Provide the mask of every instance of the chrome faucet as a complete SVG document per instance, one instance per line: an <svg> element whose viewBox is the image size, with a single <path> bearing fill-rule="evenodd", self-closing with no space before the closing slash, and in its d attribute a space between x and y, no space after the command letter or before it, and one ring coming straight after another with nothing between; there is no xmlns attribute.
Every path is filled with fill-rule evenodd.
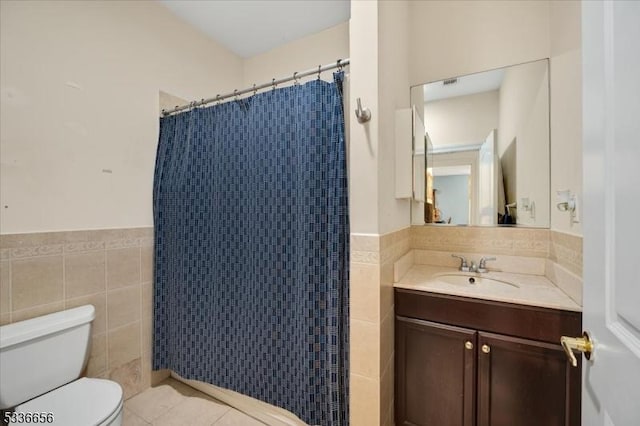
<svg viewBox="0 0 640 426"><path fill-rule="evenodd" d="M470 267L465 257L459 255L453 254L450 256L457 258L461 260L459 270L463 272L467 272L484 273L488 272L486 265L486 261L494 261L497 259L494 257L482 257L477 265L474 261L472 261Z"/></svg>
<svg viewBox="0 0 640 426"><path fill-rule="evenodd" d="M459 270L463 272L469 272L470 270L466 259L462 256L454 254L453 254L450 256L457 258L459 258L461 261L460 265Z"/></svg>
<svg viewBox="0 0 640 426"><path fill-rule="evenodd" d="M479 262L474 272L483 273L489 272L488 271L486 267L486 262L489 261L494 261L497 259L494 257L482 257ZM473 267L473 262L472 265Z"/></svg>

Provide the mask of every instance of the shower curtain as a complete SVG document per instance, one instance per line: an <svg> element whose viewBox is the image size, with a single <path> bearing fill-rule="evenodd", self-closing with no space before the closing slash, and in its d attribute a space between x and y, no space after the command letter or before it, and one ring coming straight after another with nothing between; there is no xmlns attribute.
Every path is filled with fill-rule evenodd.
<svg viewBox="0 0 640 426"><path fill-rule="evenodd" d="M252 97L162 118L154 179L155 268L153 369L169 369L184 377L227 388L289 410L311 425L348 425L348 204L342 90L343 72L334 74L334 82L318 80L257 94Z"/></svg>

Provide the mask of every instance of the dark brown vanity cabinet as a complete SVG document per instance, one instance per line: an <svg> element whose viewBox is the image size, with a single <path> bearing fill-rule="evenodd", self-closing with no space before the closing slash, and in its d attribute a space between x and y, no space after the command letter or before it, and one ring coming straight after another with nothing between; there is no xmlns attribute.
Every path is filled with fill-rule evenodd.
<svg viewBox="0 0 640 426"><path fill-rule="evenodd" d="M396 317L396 425L475 425L476 351L477 332L473 330L404 317Z"/></svg>
<svg viewBox="0 0 640 426"><path fill-rule="evenodd" d="M563 311L401 289L396 289L395 303L396 317L396 370L395 409L396 425L447 426L543 426L576 426L580 424L580 368L571 367L559 343L561 335L581 335L581 315L576 312Z"/></svg>

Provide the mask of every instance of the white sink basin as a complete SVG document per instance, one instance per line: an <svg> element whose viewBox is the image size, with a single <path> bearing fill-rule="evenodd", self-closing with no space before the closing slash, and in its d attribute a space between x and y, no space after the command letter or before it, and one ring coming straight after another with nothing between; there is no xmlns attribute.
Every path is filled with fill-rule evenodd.
<svg viewBox="0 0 640 426"><path fill-rule="evenodd" d="M435 274L433 278L451 285L468 286L506 285L518 288L520 287L516 284L507 280L498 278L493 276L491 277L484 275L459 272L461 273L443 273Z"/></svg>
<svg viewBox="0 0 640 426"><path fill-rule="evenodd" d="M420 291L503 302L573 311L580 311L581 307L543 275L527 274L492 270L484 273L463 272L451 267L434 265L415 264L394 284L394 288L416 291ZM468 281L473 278L473 284Z"/></svg>

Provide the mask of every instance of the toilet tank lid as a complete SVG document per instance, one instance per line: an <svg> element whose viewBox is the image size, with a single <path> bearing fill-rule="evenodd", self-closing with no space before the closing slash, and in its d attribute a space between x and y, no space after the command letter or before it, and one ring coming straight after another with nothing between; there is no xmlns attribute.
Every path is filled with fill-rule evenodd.
<svg viewBox="0 0 640 426"><path fill-rule="evenodd" d="M95 309L93 305L85 305L79 307L46 315L14 323L0 327L0 350L46 335L57 332L90 322L95 318Z"/></svg>

